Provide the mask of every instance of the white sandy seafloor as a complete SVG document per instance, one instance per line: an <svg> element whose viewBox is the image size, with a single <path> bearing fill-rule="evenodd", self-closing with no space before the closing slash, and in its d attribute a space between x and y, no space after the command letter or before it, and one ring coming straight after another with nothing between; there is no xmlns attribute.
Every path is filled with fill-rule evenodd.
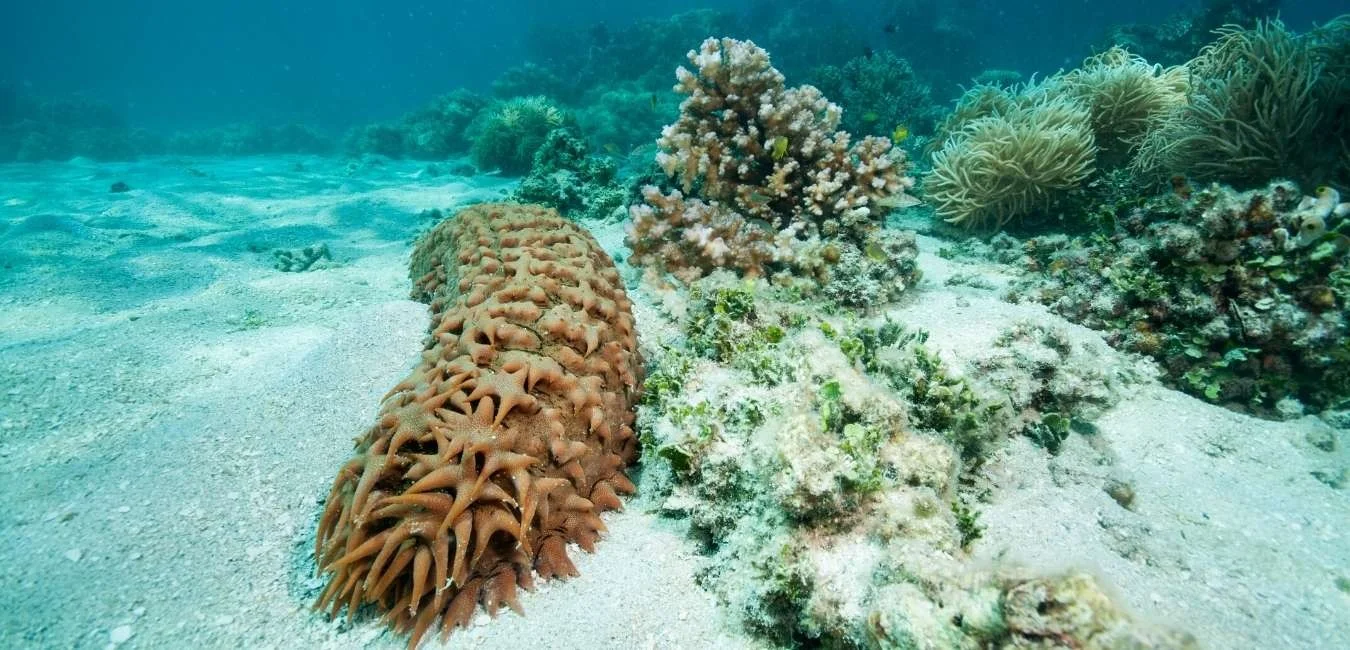
<svg viewBox="0 0 1350 650"><path fill-rule="evenodd" d="M407 642L372 619L332 622L308 609L318 584L309 557L319 504L356 437L372 422L380 398L413 364L428 319L424 306L408 300L407 256L413 236L431 224L418 212L500 197L511 183L495 177L429 176L415 162L349 166L343 161L279 156L230 160L155 159L129 164L72 163L0 166L0 501L0 648L400 648ZM1313 477L1347 468L1346 431L1330 453L1307 440L1328 433L1313 419L1278 423L1242 417L1148 382L1101 418L1094 445L1075 435L1057 457L1017 439L990 465L997 486L980 519L988 528L973 548L976 562L1020 562L1049 571L1086 568L1142 620L1185 628L1208 648L1350 648L1350 599L1335 583L1350 574L1350 497ZM606 516L610 532L595 554L573 553L582 577L548 584L522 599L527 617L506 613L453 636L448 646L494 648L759 648L693 579L701 560L678 523L656 517L640 496L623 512ZM933 254L939 242L923 237L925 282L893 315L932 333L928 343L951 361L978 357L1003 327L1022 318L1058 324L1089 344L1101 337L1035 308L1001 302L996 291L943 284L958 269L997 275L998 269L962 268ZM276 271L269 250L327 243L336 263L301 274ZM1134 512L1119 507L1101 488L1111 478L1130 480L1138 496ZM616 225L596 233L611 252L622 246ZM107 191L119 179L134 189L120 195Z"/></svg>

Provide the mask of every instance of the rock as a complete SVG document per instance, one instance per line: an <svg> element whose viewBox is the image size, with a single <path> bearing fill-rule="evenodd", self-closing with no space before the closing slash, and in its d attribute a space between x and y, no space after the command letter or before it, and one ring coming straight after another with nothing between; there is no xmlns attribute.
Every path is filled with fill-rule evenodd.
<svg viewBox="0 0 1350 650"><path fill-rule="evenodd" d="M1287 421L1298 419L1304 415L1304 406L1299 400L1291 396L1288 396L1276 402L1275 409L1280 418Z"/></svg>
<svg viewBox="0 0 1350 650"><path fill-rule="evenodd" d="M1304 437L1307 443L1320 450L1329 453L1335 451L1337 446L1337 432L1323 421L1313 417L1307 417Z"/></svg>
<svg viewBox="0 0 1350 650"><path fill-rule="evenodd" d="M118 181L113 183L110 187L109 192L112 193L124 193L130 191L130 186L126 183L122 181Z"/></svg>
<svg viewBox="0 0 1350 650"><path fill-rule="evenodd" d="M1136 494L1133 485L1127 481L1114 478L1108 480L1104 487L1105 492L1123 508L1133 511Z"/></svg>
<svg viewBox="0 0 1350 650"><path fill-rule="evenodd" d="M119 645L126 642L132 637L134 632L132 627L129 625L123 625L113 629L110 633L110 641L112 644Z"/></svg>

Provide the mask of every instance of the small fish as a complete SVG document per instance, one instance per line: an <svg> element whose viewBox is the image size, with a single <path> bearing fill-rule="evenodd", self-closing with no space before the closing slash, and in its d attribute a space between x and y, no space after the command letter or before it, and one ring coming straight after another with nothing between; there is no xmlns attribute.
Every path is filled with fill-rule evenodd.
<svg viewBox="0 0 1350 650"><path fill-rule="evenodd" d="M751 202L759 204L765 203L769 201L771 197L758 192L751 192L748 197Z"/></svg>
<svg viewBox="0 0 1350 650"><path fill-rule="evenodd" d="M863 46L863 56L868 59L872 59L875 53L872 47L868 46Z"/></svg>
<svg viewBox="0 0 1350 650"><path fill-rule="evenodd" d="M900 209L921 204L920 200L913 196L899 191L898 193L876 200L875 204L880 207L890 209Z"/></svg>
<svg viewBox="0 0 1350 650"><path fill-rule="evenodd" d="M652 93L650 96L650 107L653 112L656 112L658 109L658 99L656 94Z"/></svg>
<svg viewBox="0 0 1350 650"><path fill-rule="evenodd" d="M884 248L874 242L868 242L865 247L864 252L867 257L875 261L885 261L888 257Z"/></svg>
<svg viewBox="0 0 1350 650"><path fill-rule="evenodd" d="M910 131L907 125L903 124L898 124L891 133L891 139L893 143L898 145L906 140L910 136Z"/></svg>
<svg viewBox="0 0 1350 650"><path fill-rule="evenodd" d="M613 143L607 143L603 145L603 149L610 154L616 154L619 150L618 146Z"/></svg>
<svg viewBox="0 0 1350 650"><path fill-rule="evenodd" d="M1173 176L1170 180L1173 192L1175 195L1183 200L1189 200L1193 191L1191 186L1184 175L1178 174Z"/></svg>
<svg viewBox="0 0 1350 650"><path fill-rule="evenodd" d="M883 26L883 32L889 34L893 34L897 33L897 26L892 23L888 23Z"/></svg>
<svg viewBox="0 0 1350 650"><path fill-rule="evenodd" d="M861 116L861 120L865 123L871 123L875 122L879 119L879 115L874 111L868 111Z"/></svg>
<svg viewBox="0 0 1350 650"><path fill-rule="evenodd" d="M774 139L772 149L772 159L779 162L787 153L789 145L789 141L787 137L780 135Z"/></svg>

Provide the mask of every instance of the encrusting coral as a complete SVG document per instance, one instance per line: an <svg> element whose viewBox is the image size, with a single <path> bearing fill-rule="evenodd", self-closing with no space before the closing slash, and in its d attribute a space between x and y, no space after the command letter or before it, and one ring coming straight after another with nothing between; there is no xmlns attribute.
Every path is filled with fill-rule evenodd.
<svg viewBox="0 0 1350 650"><path fill-rule="evenodd" d="M376 424L357 441L357 455L340 469L318 526L315 561L330 581L315 605L335 615L345 606L350 618L362 605L374 604L395 629L410 632L413 648L439 617L444 634L468 623L480 600L493 615L503 603L519 611L516 586L531 588L535 570L542 578L577 575L564 547L571 541L590 551L604 529L599 512L621 507L618 495L636 489L621 470L637 456L633 407L643 376L630 304L613 263L586 231L544 207L487 203L468 208L426 233L412 254L413 297L430 303L434 324L421 360L411 374L388 393Z"/></svg>
<svg viewBox="0 0 1350 650"><path fill-rule="evenodd" d="M768 276L775 267L801 267L800 244L826 238L848 240L861 248L889 209L898 205L912 180L904 175L903 155L885 138L867 137L855 142L839 126L842 111L812 86L786 88L783 75L771 65L768 53L749 41L709 39L687 56L697 71L678 68L676 90L686 96L677 121L663 129L656 161L680 189L667 193L653 186L643 189L643 203L632 206L629 240L637 264L658 266L690 281L716 268L730 268L748 276Z"/></svg>

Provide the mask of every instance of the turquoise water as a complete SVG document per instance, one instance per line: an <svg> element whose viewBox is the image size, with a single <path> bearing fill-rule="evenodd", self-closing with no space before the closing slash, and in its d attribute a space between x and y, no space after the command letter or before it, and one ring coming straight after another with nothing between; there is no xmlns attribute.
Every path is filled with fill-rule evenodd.
<svg viewBox="0 0 1350 650"><path fill-rule="evenodd" d="M1337 2L1126 0L1118 2L596 2L199 4L149 1L110 4L63 2L8 7L0 34L0 507L0 647L9 648L1342 648L1350 643L1350 14Z"/></svg>

